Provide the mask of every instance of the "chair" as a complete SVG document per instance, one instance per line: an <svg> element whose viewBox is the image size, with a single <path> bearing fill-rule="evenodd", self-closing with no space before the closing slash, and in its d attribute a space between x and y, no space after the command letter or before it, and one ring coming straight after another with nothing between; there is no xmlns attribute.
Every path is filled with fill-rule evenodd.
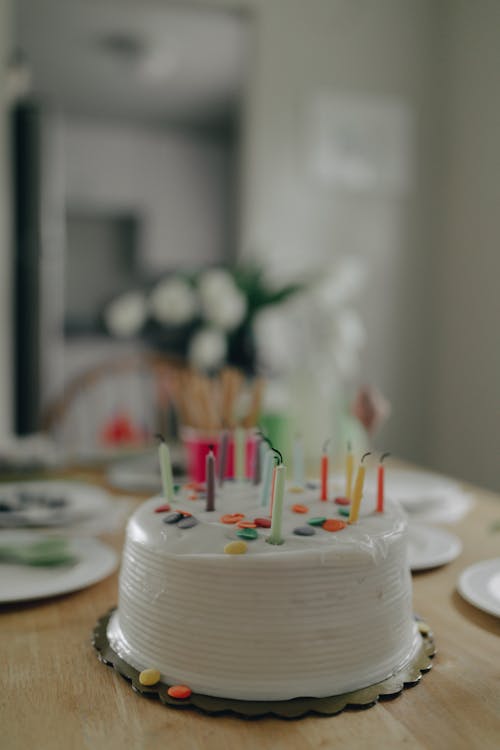
<svg viewBox="0 0 500 750"><path fill-rule="evenodd" d="M179 362L162 354L149 352L127 356L100 364L79 375L66 386L62 394L49 405L42 417L42 427L70 457L77 459L108 457L125 452L143 450L153 441L156 433L160 432L168 437L174 435L176 419L170 394L170 384L184 368Z"/></svg>

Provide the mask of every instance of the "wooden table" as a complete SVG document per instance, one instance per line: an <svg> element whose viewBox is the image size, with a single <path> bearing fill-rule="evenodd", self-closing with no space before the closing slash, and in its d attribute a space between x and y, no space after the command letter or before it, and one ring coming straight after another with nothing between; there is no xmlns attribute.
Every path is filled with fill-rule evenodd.
<svg viewBox="0 0 500 750"><path fill-rule="evenodd" d="M442 750L500 749L500 620L469 606L454 590L459 573L471 563L500 555L500 532L492 532L492 522L500 520L500 497L475 489L476 508L452 530L463 539L464 553L451 565L414 576L414 610L424 617L435 631L438 650L432 671L423 677L419 685L396 698L364 711L347 711L335 717L308 717L294 722L270 718L246 722L234 717L210 717L191 711L172 710L134 694L127 683L112 670L99 663L89 642L95 621L117 601L117 575L86 590L59 598L0 608L1 689L0 694L0 747L6 750L23 748L80 750L139 748L146 750L222 750L229 747L241 750L300 750L338 748L438 748ZM107 540L120 549L122 536Z"/></svg>

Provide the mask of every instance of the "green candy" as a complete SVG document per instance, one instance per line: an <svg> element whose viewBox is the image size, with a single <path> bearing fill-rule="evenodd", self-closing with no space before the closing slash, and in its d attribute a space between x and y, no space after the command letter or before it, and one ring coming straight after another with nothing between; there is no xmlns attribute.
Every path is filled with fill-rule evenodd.
<svg viewBox="0 0 500 750"><path fill-rule="evenodd" d="M181 489L181 485L179 484L175 484L174 487L174 492L177 494L180 490Z"/></svg>
<svg viewBox="0 0 500 750"><path fill-rule="evenodd" d="M309 519L308 519L307 523L312 526L322 526L323 524L327 519L326 517L317 517Z"/></svg>
<svg viewBox="0 0 500 750"><path fill-rule="evenodd" d="M258 533L256 529L252 528L244 528L236 531L237 536L243 539L252 540L258 538Z"/></svg>
<svg viewBox="0 0 500 750"><path fill-rule="evenodd" d="M350 514L350 508L346 507L342 507L338 508L338 513L343 516L348 517Z"/></svg>

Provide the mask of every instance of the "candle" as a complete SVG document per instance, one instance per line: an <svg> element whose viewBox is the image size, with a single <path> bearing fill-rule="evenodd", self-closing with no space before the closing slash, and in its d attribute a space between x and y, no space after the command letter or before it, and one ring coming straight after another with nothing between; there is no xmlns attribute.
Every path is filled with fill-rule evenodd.
<svg viewBox="0 0 500 750"><path fill-rule="evenodd" d="M263 442L262 438L257 440L255 444L254 449L253 482L254 485L258 485L261 480L261 453L260 449Z"/></svg>
<svg viewBox="0 0 500 750"><path fill-rule="evenodd" d="M262 435L259 448L260 462L260 482L262 482L265 458L269 449L269 443L267 438Z"/></svg>
<svg viewBox="0 0 500 750"><path fill-rule="evenodd" d="M234 432L234 451L235 479L238 481L243 481L245 477L245 432L243 428L237 427Z"/></svg>
<svg viewBox="0 0 500 750"><path fill-rule="evenodd" d="M267 541L271 544L278 545L282 544L283 540L281 531L282 527L282 522L284 499L284 495L286 468L281 462L276 468L275 500L274 501L270 535Z"/></svg>
<svg viewBox="0 0 500 750"><path fill-rule="evenodd" d="M328 438L323 445L323 453L321 459L321 494L320 499L323 501L327 501L328 497L328 461L327 446L330 441Z"/></svg>
<svg viewBox="0 0 500 750"><path fill-rule="evenodd" d="M362 497L365 474L365 469L363 462L366 456L371 455L369 451L362 456L362 458L358 470L354 487L353 495L350 513L348 521L351 524L357 522L359 517L359 511Z"/></svg>
<svg viewBox="0 0 500 750"><path fill-rule="evenodd" d="M264 461L262 476L260 499L260 505L263 507L267 507L270 497L270 491L274 465L274 456L271 450L267 450Z"/></svg>
<svg viewBox="0 0 500 750"><path fill-rule="evenodd" d="M206 456L206 512L215 511L215 458L212 444Z"/></svg>
<svg viewBox="0 0 500 750"><path fill-rule="evenodd" d="M272 516L273 510L275 493L276 481L276 464L273 468L271 488L270 496L270 500L269 515ZM273 460L276 460L276 457L273 457Z"/></svg>
<svg viewBox="0 0 500 750"><path fill-rule="evenodd" d="M304 457L303 444L301 436L297 435L294 440L293 453L294 486L298 488L304 488Z"/></svg>
<svg viewBox="0 0 500 750"><path fill-rule="evenodd" d="M348 443L348 448L346 456L346 463L345 467L346 473L346 484L345 497L352 501L352 490L353 468L353 455L351 449L351 445L352 444Z"/></svg>
<svg viewBox="0 0 500 750"><path fill-rule="evenodd" d="M171 462L169 449L162 435L158 434L157 436L160 441L158 452L159 452L159 461L160 465L163 494L166 499L171 502L174 502L175 498Z"/></svg>
<svg viewBox="0 0 500 750"><path fill-rule="evenodd" d="M378 479L377 506L376 510L381 514L384 510L384 471L383 460L391 454L387 452L382 454L379 465L378 470Z"/></svg>
<svg viewBox="0 0 500 750"><path fill-rule="evenodd" d="M227 430L223 430L221 437L220 447L219 466L219 484L222 488L227 471L227 463L228 445L229 435Z"/></svg>

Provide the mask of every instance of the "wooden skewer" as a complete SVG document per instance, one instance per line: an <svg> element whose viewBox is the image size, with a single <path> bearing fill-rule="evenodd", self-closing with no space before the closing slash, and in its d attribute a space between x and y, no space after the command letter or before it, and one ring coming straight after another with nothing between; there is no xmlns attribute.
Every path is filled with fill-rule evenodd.
<svg viewBox="0 0 500 750"><path fill-rule="evenodd" d="M263 378L256 378L253 382L250 409L243 421L243 424L246 429L253 427L257 424L261 410L263 396L265 384Z"/></svg>

